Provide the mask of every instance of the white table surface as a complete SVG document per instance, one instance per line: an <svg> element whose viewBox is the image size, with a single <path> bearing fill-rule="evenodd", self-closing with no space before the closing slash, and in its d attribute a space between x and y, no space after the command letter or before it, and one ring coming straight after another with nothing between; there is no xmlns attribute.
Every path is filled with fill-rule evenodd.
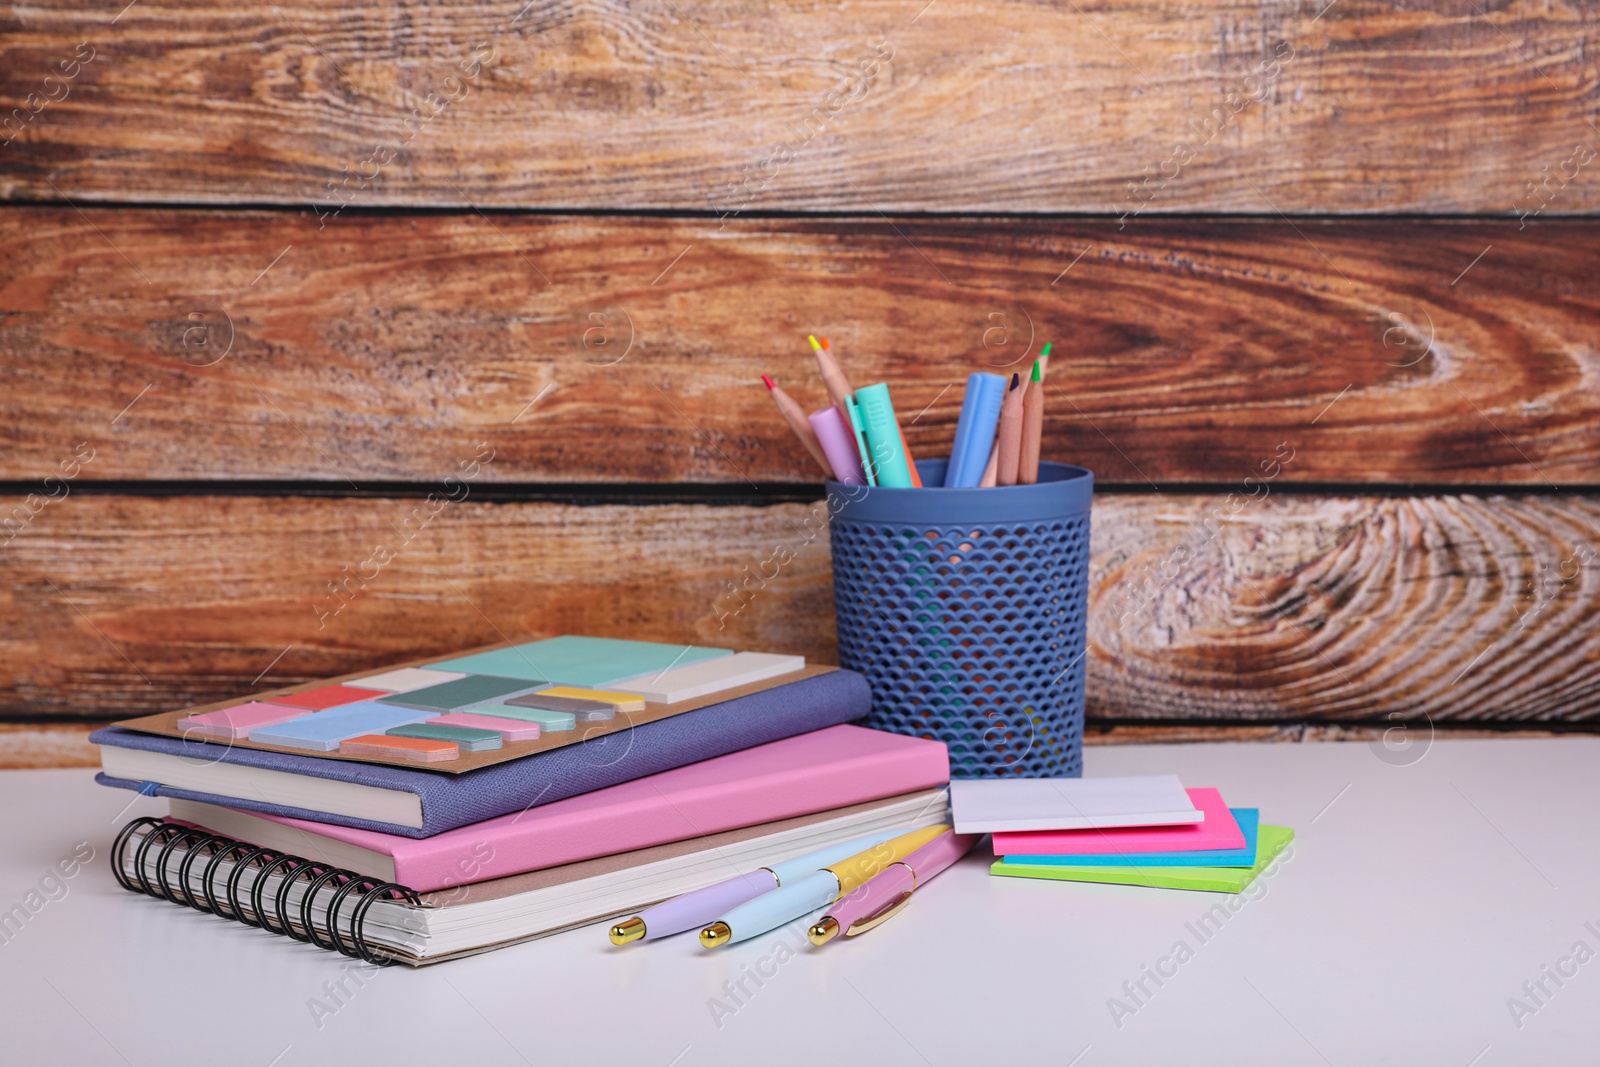
<svg viewBox="0 0 1600 1067"><path fill-rule="evenodd" d="M599 926L421 970L391 967L357 985L344 958L119 889L105 859L114 831L131 816L164 812L160 802L94 786L87 770L0 773L0 910L20 902L79 840L89 841L96 858L0 948L0 1061L8 1063L303 1065L435 1062L473 1065L579 1063L657 1065L829 1063L1268 1064L1441 1064L1449 1067L1600 1063L1600 958L1570 959L1577 941L1600 954L1600 738L1436 742L1398 764L1364 743L1090 748L1090 775L1178 773L1188 785L1216 785L1233 806L1259 806L1263 821L1295 828L1293 852L1268 881L1202 940L1192 929L1224 895L989 877L984 849L924 888L909 909L875 932L818 950L804 945L799 927L712 953L686 937L613 949ZM1122 991L1183 941L1193 953L1138 1006ZM1522 988L1548 966L1577 972L1534 1002ZM758 966L771 975L736 1006L722 987ZM344 976L349 993L340 1007L324 986ZM339 1010L318 1020L309 1004L315 996ZM1137 1009L1114 1019L1111 997ZM1534 1010L1513 1019L1510 997ZM713 1015L713 997L736 1010Z"/></svg>

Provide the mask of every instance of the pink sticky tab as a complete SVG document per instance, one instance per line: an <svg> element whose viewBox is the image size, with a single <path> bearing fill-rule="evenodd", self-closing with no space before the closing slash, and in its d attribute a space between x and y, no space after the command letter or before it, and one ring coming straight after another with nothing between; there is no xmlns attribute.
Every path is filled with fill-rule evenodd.
<svg viewBox="0 0 1600 1067"><path fill-rule="evenodd" d="M505 741L535 740L541 735L538 723L533 723L465 712L456 712L439 716L429 721L431 725L445 725L494 731L500 734Z"/></svg>
<svg viewBox="0 0 1600 1067"><path fill-rule="evenodd" d="M1244 835L1217 789L1211 788L1191 788L1186 790L1191 802L1206 815L1202 822L1177 825L1053 831L1003 832L992 835L995 855L1099 855L1163 851L1228 850L1244 848Z"/></svg>
<svg viewBox="0 0 1600 1067"><path fill-rule="evenodd" d="M190 716L180 720L177 725L184 733L195 732L205 736L237 740L245 738L251 729L287 722L308 714L306 709L253 701L228 708Z"/></svg>

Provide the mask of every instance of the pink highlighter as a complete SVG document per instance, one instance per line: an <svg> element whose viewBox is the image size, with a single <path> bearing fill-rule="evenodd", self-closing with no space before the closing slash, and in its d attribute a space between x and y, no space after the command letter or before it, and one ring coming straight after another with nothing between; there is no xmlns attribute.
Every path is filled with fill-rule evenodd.
<svg viewBox="0 0 1600 1067"><path fill-rule="evenodd" d="M968 853L981 835L959 835L949 831L914 852L903 861L894 863L836 903L830 912L808 930L808 940L815 945L822 945L839 935L856 936L886 921L908 905L915 890Z"/></svg>
<svg viewBox="0 0 1600 1067"><path fill-rule="evenodd" d="M831 466L838 481L846 485L866 485L858 447L852 432L845 423L837 407L831 405L809 415L808 419Z"/></svg>

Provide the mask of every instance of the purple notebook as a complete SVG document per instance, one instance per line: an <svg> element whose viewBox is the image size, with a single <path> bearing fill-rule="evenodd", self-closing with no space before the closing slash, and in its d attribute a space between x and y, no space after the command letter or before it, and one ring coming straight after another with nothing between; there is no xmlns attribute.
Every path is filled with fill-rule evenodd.
<svg viewBox="0 0 1600 1067"><path fill-rule="evenodd" d="M454 775L439 774L425 770L210 745L206 754L220 762L313 776L411 793L420 798L423 816L421 829L330 814L239 797L223 796L98 774L100 784L140 791L148 795L184 798L246 810L420 838L780 739L858 719L870 709L870 692L864 677L852 671L838 670L517 760ZM90 742L195 758L195 743L108 726L89 735Z"/></svg>

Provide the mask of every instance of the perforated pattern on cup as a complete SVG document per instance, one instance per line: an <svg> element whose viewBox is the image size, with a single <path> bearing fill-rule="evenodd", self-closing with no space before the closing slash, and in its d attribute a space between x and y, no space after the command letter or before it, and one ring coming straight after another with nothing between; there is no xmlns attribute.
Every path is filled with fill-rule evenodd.
<svg viewBox="0 0 1600 1067"><path fill-rule="evenodd" d="M834 520L831 535L840 665L864 673L873 688L872 712L863 725L946 742L954 778L1080 776L1084 694L1089 516L1084 514L1055 520L977 527L905 525Z"/></svg>

